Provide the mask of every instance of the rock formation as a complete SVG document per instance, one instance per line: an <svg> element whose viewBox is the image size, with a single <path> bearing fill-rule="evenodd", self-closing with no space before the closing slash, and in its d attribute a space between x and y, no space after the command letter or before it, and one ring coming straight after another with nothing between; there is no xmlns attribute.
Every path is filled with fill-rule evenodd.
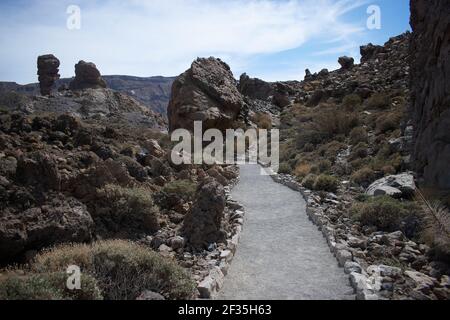
<svg viewBox="0 0 450 320"><path fill-rule="evenodd" d="M266 100L275 93L273 87L270 83L264 81L257 78L251 78L245 73L241 75L238 88L240 92L244 95L253 99Z"/></svg>
<svg viewBox="0 0 450 320"><path fill-rule="evenodd" d="M204 130L211 128L217 128L223 130L233 127L233 123L237 119L243 105L243 98L241 94L238 90L237 85L229 66L220 59L211 58L200 58L193 62L191 68L177 78L172 87L172 96L168 107L169 129L173 131L179 128L184 128L192 131L194 126L194 121L202 121Z"/></svg>
<svg viewBox="0 0 450 320"><path fill-rule="evenodd" d="M351 69L354 65L354 58L345 56L343 56L338 59L338 63L340 64L342 69L345 70Z"/></svg>
<svg viewBox="0 0 450 320"><path fill-rule="evenodd" d="M81 61L75 65L75 73L76 75L74 80L70 84L70 89L72 90L95 89L106 88L106 82L102 78L100 73L95 64L89 62Z"/></svg>
<svg viewBox="0 0 450 320"><path fill-rule="evenodd" d="M411 70L411 85L413 117L415 129L415 146L413 155L417 171L423 178L424 185L441 189L450 189L450 95L450 0L444 0L428 1L424 0L411 0L411 24L413 31L413 36L411 44L412 63Z"/></svg>
<svg viewBox="0 0 450 320"><path fill-rule="evenodd" d="M225 194L223 186L214 179L208 177L198 189L195 202L191 210L186 216L184 220L184 233L188 240L189 244L197 248L201 248L207 246L212 243L223 241L225 237L224 233L221 230L221 221L224 213L225 203Z"/></svg>
<svg viewBox="0 0 450 320"><path fill-rule="evenodd" d="M38 72L40 87L40 91L42 95L50 95L53 86L56 80L60 79L59 71L60 61L53 55L50 54L48 55L39 56L37 62Z"/></svg>
<svg viewBox="0 0 450 320"><path fill-rule="evenodd" d="M361 61L361 63L363 63L371 59L376 55L379 53L383 52L384 48L383 46L374 45L371 43L368 44L360 47Z"/></svg>
<svg viewBox="0 0 450 320"><path fill-rule="evenodd" d="M273 98L273 104L280 108L283 108L290 105L291 103L290 97L290 93L292 93L292 89L287 85L280 82L276 84L275 91Z"/></svg>

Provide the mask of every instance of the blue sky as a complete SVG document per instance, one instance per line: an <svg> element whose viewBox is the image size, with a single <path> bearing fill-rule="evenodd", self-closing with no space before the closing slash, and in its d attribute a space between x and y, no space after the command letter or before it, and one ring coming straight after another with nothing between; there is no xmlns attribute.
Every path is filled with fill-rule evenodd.
<svg viewBox="0 0 450 320"><path fill-rule="evenodd" d="M195 58L201 56L217 56L229 63L236 77L245 71L251 76L271 81L303 79L305 67L314 72L324 68L334 69L338 67L337 58L342 55L350 55L359 60L359 46L366 43L383 44L391 37L409 30L409 0L181 0L1 0L0 5L0 81L14 81L20 83L36 82L36 59L39 54L54 53L61 61L60 73L64 78L73 76L75 63L82 60L95 62L103 74L120 74L140 76L175 76L186 70ZM67 8L71 5L77 5L81 11L81 28L74 30L67 29ZM381 30L371 30L367 28L368 10L369 5L377 5L381 10Z"/></svg>

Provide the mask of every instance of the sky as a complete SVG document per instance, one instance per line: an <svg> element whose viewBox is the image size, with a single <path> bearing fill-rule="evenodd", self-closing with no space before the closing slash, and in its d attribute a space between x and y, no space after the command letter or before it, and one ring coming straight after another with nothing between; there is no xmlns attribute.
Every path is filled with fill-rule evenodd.
<svg viewBox="0 0 450 320"><path fill-rule="evenodd" d="M409 0L153 0L1 0L0 8L0 81L13 81L21 84L37 82L36 60L39 55L51 53L61 60L60 73L62 77L73 77L74 65L80 60L94 62L103 75L164 76L175 76L185 71L197 57L219 57L230 65L236 78L242 73L269 81L302 80L308 67L313 73L325 68L332 70L339 68L337 61L339 56L348 55L359 61L359 46L367 43L382 44L392 37L409 30ZM380 9L380 16L374 16L373 5ZM380 22L379 28L372 28L377 24L367 24L371 22Z"/></svg>

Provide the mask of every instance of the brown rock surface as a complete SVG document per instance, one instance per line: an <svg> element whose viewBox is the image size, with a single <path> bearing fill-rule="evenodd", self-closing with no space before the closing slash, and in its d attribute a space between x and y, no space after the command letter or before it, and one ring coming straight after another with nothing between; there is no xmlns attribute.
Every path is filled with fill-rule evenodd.
<svg viewBox="0 0 450 320"><path fill-rule="evenodd" d="M202 121L204 130L211 128L217 128L223 130L232 127L240 112L243 104L243 99L241 94L237 88L237 83L228 65L219 59L211 57L209 58L200 58L193 62L191 68L177 78L174 83L172 89L172 96L168 108L169 127L170 131L182 128L193 130L194 126L194 121Z"/></svg>
<svg viewBox="0 0 450 320"><path fill-rule="evenodd" d="M70 84L70 89L73 90L94 89L106 88L106 82L102 78L100 73L95 64L89 62L81 61L75 65L75 73L76 75L74 80Z"/></svg>
<svg viewBox="0 0 450 320"><path fill-rule="evenodd" d="M37 61L39 81L40 85L40 90L42 95L50 95L52 87L56 83L54 82L60 78L59 71L60 61L53 55L50 54L48 55L39 56Z"/></svg>
<svg viewBox="0 0 450 320"><path fill-rule="evenodd" d="M205 180L202 185L198 188L194 204L191 210L186 216L184 220L184 233L188 240L188 243L197 248L201 248L208 245L208 244L220 241L224 239L223 231L221 231L221 221L224 215L225 203L225 192L223 186L215 180L211 178Z"/></svg>

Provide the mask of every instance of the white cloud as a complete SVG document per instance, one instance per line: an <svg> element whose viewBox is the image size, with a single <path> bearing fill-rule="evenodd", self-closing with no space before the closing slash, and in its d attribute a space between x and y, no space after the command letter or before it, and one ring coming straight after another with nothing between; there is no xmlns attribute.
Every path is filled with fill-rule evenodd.
<svg viewBox="0 0 450 320"><path fill-rule="evenodd" d="M78 60L83 59L95 62L103 74L129 74L141 76L156 75L176 75L188 68L191 61L198 56L218 55L231 64L236 74L245 70L246 62L256 55L271 54L300 47L307 42L317 40L335 42L337 48L348 44L348 39L361 31L360 26L344 22L343 15L367 2L362 0L282 0L278 1L260 0L139 0L123 1L115 0L95 1L79 0L82 17L82 30L70 31L66 29L66 5L49 0L38 1L32 6L22 10L18 16L5 19L1 15L0 29L1 61L14 61L13 65L0 65L0 78L14 74L14 64L20 64L24 69L13 80L30 81L34 78L36 55L52 52L62 60L61 72L65 76L72 76L73 66ZM279 74L281 80L288 75Z"/></svg>

